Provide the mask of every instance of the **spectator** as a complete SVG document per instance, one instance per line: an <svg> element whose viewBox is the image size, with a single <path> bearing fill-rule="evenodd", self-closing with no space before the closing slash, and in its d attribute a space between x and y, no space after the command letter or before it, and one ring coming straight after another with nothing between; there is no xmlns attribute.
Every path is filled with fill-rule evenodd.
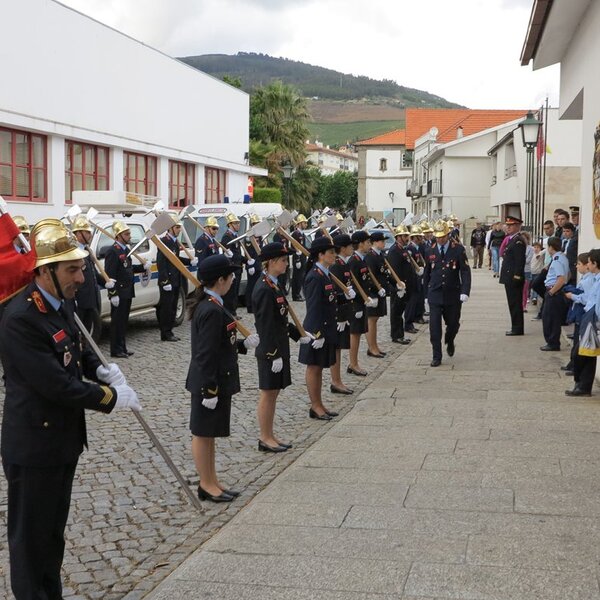
<svg viewBox="0 0 600 600"><path fill-rule="evenodd" d="M571 281L575 284L577 277L577 272L576 268L578 248L578 233L574 225L567 221L563 226L563 250L569 263Z"/></svg>
<svg viewBox="0 0 600 600"><path fill-rule="evenodd" d="M559 238L563 240L563 228L564 224L568 222L570 215L566 210L562 209L557 209L554 213L554 219L557 226L554 235Z"/></svg>
<svg viewBox="0 0 600 600"><path fill-rule="evenodd" d="M531 236L529 232L521 232L526 244L525 261L524 273L523 300L523 312L527 312L527 305L529 298L529 293L532 276L531 265L534 254L534 250L531 244Z"/></svg>
<svg viewBox="0 0 600 600"><path fill-rule="evenodd" d="M488 245L488 249L491 255L492 263L493 276L497 278L499 276L500 268L500 248L502 243L506 236L506 235L502 228L502 224L499 222L494 223L490 232L490 236Z"/></svg>
<svg viewBox="0 0 600 600"><path fill-rule="evenodd" d="M473 269L482 268L486 233L482 223L478 221L476 228L472 231L470 244L471 246L473 258Z"/></svg>

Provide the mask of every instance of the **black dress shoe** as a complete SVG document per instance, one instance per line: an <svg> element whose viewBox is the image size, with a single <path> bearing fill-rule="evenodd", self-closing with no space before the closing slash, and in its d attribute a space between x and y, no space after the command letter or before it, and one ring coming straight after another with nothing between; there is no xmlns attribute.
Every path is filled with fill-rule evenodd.
<svg viewBox="0 0 600 600"><path fill-rule="evenodd" d="M429 321L425 319L421 318L419 320L418 318L415 322L419 324L425 324L429 323Z"/></svg>
<svg viewBox="0 0 600 600"><path fill-rule="evenodd" d="M414 334L418 333L419 330L414 327L410 327L409 329L408 327L404 329L407 333Z"/></svg>
<svg viewBox="0 0 600 600"><path fill-rule="evenodd" d="M279 446L280 446L286 449L290 449L294 447L293 446L292 444L282 443L280 441Z"/></svg>
<svg viewBox="0 0 600 600"><path fill-rule="evenodd" d="M384 358L385 356L385 354L381 353L378 354L374 353L369 350L367 350L367 355L371 357L380 358Z"/></svg>
<svg viewBox="0 0 600 600"><path fill-rule="evenodd" d="M452 341L447 343L447 353L450 357L454 356L455 352L455 346L454 341Z"/></svg>
<svg viewBox="0 0 600 600"><path fill-rule="evenodd" d="M560 347L551 346L547 344L539 348L542 351L560 351Z"/></svg>
<svg viewBox="0 0 600 600"><path fill-rule="evenodd" d="M570 370L568 370L564 372L565 376L570 376L570 377L574 376L574 371Z"/></svg>
<svg viewBox="0 0 600 600"><path fill-rule="evenodd" d="M347 373L355 375L365 377L363 376L367 376L368 373L367 372L352 368L353 367L349 366L347 368Z"/></svg>
<svg viewBox="0 0 600 600"><path fill-rule="evenodd" d="M334 411L330 411L326 409L325 410L326 414L330 416L330 417L334 417L339 416L339 413Z"/></svg>
<svg viewBox="0 0 600 600"><path fill-rule="evenodd" d="M274 446L270 446L259 440L258 443L258 450L264 452L271 452L276 453L285 452L288 448L280 445Z"/></svg>
<svg viewBox="0 0 600 600"><path fill-rule="evenodd" d="M118 353L111 353L110 355L111 357L124 358L129 358L129 354L128 353L120 352Z"/></svg>
<svg viewBox="0 0 600 600"><path fill-rule="evenodd" d="M166 338L162 336L161 341L171 342L175 342L180 341L180 338L178 338L174 336Z"/></svg>
<svg viewBox="0 0 600 600"><path fill-rule="evenodd" d="M431 367L437 367L441 365L441 360L439 359L433 359L430 364Z"/></svg>
<svg viewBox="0 0 600 600"><path fill-rule="evenodd" d="M511 330L510 331L506 331L505 334L507 336L521 336L525 334L522 332L515 332Z"/></svg>
<svg viewBox="0 0 600 600"><path fill-rule="evenodd" d="M566 396L588 397L590 397L592 392L588 392L580 388L576 387L572 390L566 390L565 393Z"/></svg>
<svg viewBox="0 0 600 600"><path fill-rule="evenodd" d="M410 340L406 338L396 338L391 340L393 343L397 343L403 345L408 345L410 342Z"/></svg>
<svg viewBox="0 0 600 600"><path fill-rule="evenodd" d="M331 393L337 394L350 395L354 393L353 390L349 389L345 389L339 388L333 385L330 385L330 389Z"/></svg>
<svg viewBox="0 0 600 600"><path fill-rule="evenodd" d="M241 495L241 492L239 491L228 489L223 489L222 492L231 496L234 498L235 498Z"/></svg>
<svg viewBox="0 0 600 600"><path fill-rule="evenodd" d="M126 353L129 357L130 356L134 355L134 352L132 351L126 351Z"/></svg>
<svg viewBox="0 0 600 600"><path fill-rule="evenodd" d="M215 496L210 494L203 489L199 485L197 490L198 496L200 500L208 500L217 503L227 502L231 502L235 498L224 491L219 495Z"/></svg>
<svg viewBox="0 0 600 600"><path fill-rule="evenodd" d="M328 421L332 419L332 416L330 415L326 412L322 415L318 415L312 408L310 409L309 410L309 417L312 419L323 420Z"/></svg>
<svg viewBox="0 0 600 600"><path fill-rule="evenodd" d="M564 371L568 371L572 370L572 365L570 364L566 364L568 365L562 366L561 365L560 370Z"/></svg>

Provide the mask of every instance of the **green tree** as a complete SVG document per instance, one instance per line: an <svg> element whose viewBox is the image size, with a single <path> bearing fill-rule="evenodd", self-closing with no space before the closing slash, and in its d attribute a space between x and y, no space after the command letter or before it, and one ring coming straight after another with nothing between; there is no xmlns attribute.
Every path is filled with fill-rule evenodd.
<svg viewBox="0 0 600 600"><path fill-rule="evenodd" d="M337 171L334 175L322 176L319 189L318 200L319 204L340 210L346 210L355 208L358 200L358 179L357 174L344 171Z"/></svg>
<svg viewBox="0 0 600 600"><path fill-rule="evenodd" d="M242 81L240 77L228 75L224 75L221 80L235 88L242 89Z"/></svg>

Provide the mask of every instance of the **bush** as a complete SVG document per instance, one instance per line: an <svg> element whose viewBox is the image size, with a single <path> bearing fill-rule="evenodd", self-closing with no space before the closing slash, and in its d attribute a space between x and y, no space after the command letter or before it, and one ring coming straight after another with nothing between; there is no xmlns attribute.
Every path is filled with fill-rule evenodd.
<svg viewBox="0 0 600 600"><path fill-rule="evenodd" d="M253 202L262 203L281 203L282 197L281 190L277 188L255 188L254 191Z"/></svg>

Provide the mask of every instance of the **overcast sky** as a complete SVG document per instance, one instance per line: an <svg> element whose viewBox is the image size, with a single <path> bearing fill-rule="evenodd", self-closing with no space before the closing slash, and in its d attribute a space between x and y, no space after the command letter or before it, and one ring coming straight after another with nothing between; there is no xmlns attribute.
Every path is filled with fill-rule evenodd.
<svg viewBox="0 0 600 600"><path fill-rule="evenodd" d="M471 108L518 108L539 107L548 94L551 106L558 106L559 71L557 65L534 73L530 67L521 67L519 59L526 32L533 0L62 0L66 4L172 56L186 56L213 53L257 52L288 58L353 74L394 80L399 84L428 91Z"/></svg>

